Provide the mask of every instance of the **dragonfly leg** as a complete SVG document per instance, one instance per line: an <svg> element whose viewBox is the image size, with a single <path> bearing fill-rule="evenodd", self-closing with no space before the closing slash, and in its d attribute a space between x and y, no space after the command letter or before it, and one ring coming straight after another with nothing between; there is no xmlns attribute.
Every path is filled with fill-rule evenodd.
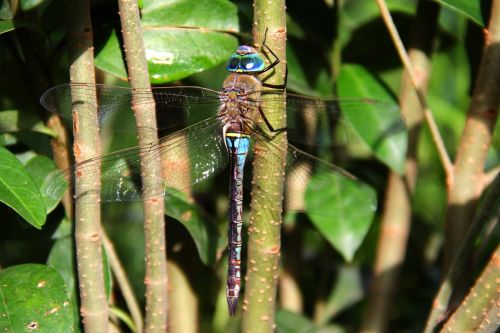
<svg viewBox="0 0 500 333"><path fill-rule="evenodd" d="M262 86L279 90L284 91L286 87L287 83L288 73L288 66L286 66L285 73L284 82L281 84L276 85L263 82L262 81Z"/></svg>
<svg viewBox="0 0 500 333"><path fill-rule="evenodd" d="M260 106L258 108L259 113L264 121L268 129L273 133L277 133L288 130L287 129L286 127L285 127L277 129L274 128L267 118L264 112Z"/></svg>
<svg viewBox="0 0 500 333"><path fill-rule="evenodd" d="M261 74L266 72L270 70L280 63L280 59L279 58L266 43L268 28L266 28L262 45L262 49L263 47L267 53L268 51L274 58L274 59L270 65L266 67L261 71L259 73ZM278 85L265 83L262 83L263 86L276 89L283 90L286 88L288 73L288 67L286 66L285 78L283 83Z"/></svg>

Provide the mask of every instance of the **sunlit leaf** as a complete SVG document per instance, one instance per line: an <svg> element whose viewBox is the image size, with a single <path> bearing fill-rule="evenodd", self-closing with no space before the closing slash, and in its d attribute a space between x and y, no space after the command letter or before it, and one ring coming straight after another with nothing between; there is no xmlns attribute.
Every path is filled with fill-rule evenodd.
<svg viewBox="0 0 500 333"><path fill-rule="evenodd" d="M233 33L238 31L237 9L231 2L224 0L177 0L163 1L154 0L145 2L141 14L145 49L151 82L156 84L174 81L209 68L227 60L237 45L237 40ZM96 66L121 78L127 77L122 53L116 31L114 30L109 35L103 47L96 58Z"/></svg>
<svg viewBox="0 0 500 333"><path fill-rule="evenodd" d="M29 223L39 229L44 224L46 216L46 211L44 202L37 187L23 165L16 157L3 147L0 147L0 200L13 209Z"/></svg>
<svg viewBox="0 0 500 333"><path fill-rule="evenodd" d="M71 304L68 298L67 290L64 282L60 275L53 269L47 266L36 264L26 264L7 268L0 272L0 323L0 331L5 332L72 332L73 317Z"/></svg>
<svg viewBox="0 0 500 333"><path fill-rule="evenodd" d="M490 5L490 1L486 0L435 0L443 5L453 9L459 12L464 15L468 16L472 21L481 26L485 27L489 18L485 16Z"/></svg>
<svg viewBox="0 0 500 333"><path fill-rule="evenodd" d="M321 173L313 176L307 187L305 195L305 202L307 214L321 234L327 239L330 244L340 252L346 260L351 261L355 252L359 247L368 231L374 217L376 206L376 195L374 190L358 181L346 179L343 175L332 173ZM324 180L330 178L329 182Z"/></svg>
<svg viewBox="0 0 500 333"><path fill-rule="evenodd" d="M358 134L375 155L379 159L394 171L400 174L404 173L404 164L406 156L407 142L407 132L400 115L397 105L393 104L395 106L381 110L373 108L373 112L356 112L356 110L344 110L344 114ZM338 80L338 87L339 96L343 98L350 98L355 97L359 98L366 97L389 102L394 102L390 95L380 82L361 66L353 65L344 65L340 73Z"/></svg>
<svg viewBox="0 0 500 333"><path fill-rule="evenodd" d="M24 11L28 11L33 9L37 7L42 4L46 0L22 0L20 1L21 9Z"/></svg>

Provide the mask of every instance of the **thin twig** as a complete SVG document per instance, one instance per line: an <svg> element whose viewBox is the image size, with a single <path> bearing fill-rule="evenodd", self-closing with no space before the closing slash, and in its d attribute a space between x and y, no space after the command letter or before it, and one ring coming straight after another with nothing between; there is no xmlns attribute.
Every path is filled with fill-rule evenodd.
<svg viewBox="0 0 500 333"><path fill-rule="evenodd" d="M145 333L155 333L165 332L167 328L167 279L165 225L164 220L164 200L160 198L144 199L144 224L145 238L146 272L145 280L146 288L146 308ZM137 125L139 146L144 147L158 140L154 98L151 91L146 59L138 4L136 0L119 0L119 6L123 40L131 86L134 91L140 90L142 99L149 90L151 103L135 103L136 93L132 97L132 107ZM164 192L160 159L158 155L153 156L141 155L141 176L144 193L160 193Z"/></svg>
<svg viewBox="0 0 500 333"><path fill-rule="evenodd" d="M135 325L136 329L136 333L142 333L143 329L143 317L138 303L129 280L112 242L108 238L105 230L103 229L101 234L108 259L112 270L123 296Z"/></svg>
<svg viewBox="0 0 500 333"><path fill-rule="evenodd" d="M444 143L427 102L424 91L418 85L419 81L416 76L410 58L407 53L387 6L384 0L376 0L380 10L381 14L405 69L415 89L419 101L423 110L425 120L429 127L432 138L438 152L443 168L445 172L448 184L453 183L453 165L445 147Z"/></svg>
<svg viewBox="0 0 500 333"><path fill-rule="evenodd" d="M401 176L394 172L390 172L381 222L381 227L377 249L377 254L374 266L374 277L370 291L369 300L362 327L361 332L385 332L389 321L398 283L399 273L405 258L408 236L410 231L412 212L412 198L416 182L418 165L417 157L418 143L423 115L421 106L408 72L404 70L399 98L402 112L409 130L409 142L405 165L405 175ZM416 86L419 90L426 91L430 77L432 46L437 30L437 23L439 8L437 3L426 0L419 0L417 12L413 29L409 53L413 64L420 74Z"/></svg>

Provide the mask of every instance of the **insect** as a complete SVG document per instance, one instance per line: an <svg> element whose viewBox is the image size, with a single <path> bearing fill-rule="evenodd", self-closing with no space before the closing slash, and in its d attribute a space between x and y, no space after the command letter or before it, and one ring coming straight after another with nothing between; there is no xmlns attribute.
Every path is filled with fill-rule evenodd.
<svg viewBox="0 0 500 333"><path fill-rule="evenodd" d="M360 116L372 112L392 112L394 122L402 126L393 105L368 99L356 100L318 99L290 94L286 96L287 126L280 128L273 125L268 118L285 110L282 95L286 85L265 84L258 76L271 70L279 63L279 58L264 44L262 51L250 46L240 46L230 58L227 67L229 74L224 83L221 92L199 87L176 87L152 88L160 127L173 133L143 147L134 147L110 153L94 159L81 162L68 171L56 173L48 183L46 190L49 196L59 199L67 188L68 180L75 171L90 172L96 163L101 164L101 201L129 201L166 195L200 182L220 172L229 162L230 184L229 192L230 196L228 220L228 244L229 252L226 296L230 315L236 314L241 285L241 263L243 195L243 171L253 140L270 148L270 158L287 148L287 165L292 174L297 163L308 166L300 172L299 181L305 184L314 176L313 192L333 186L341 193L359 192L364 201L356 212L360 217L371 216L376 208L376 200L372 190L342 169L320 159L290 144L284 147L273 140L285 130L290 141L306 145L331 145L332 132L342 132L342 126L337 126L346 112ZM148 102L147 94L136 90L133 98L131 89L104 85L65 84L51 88L41 96L41 104L49 110L71 119L71 105L89 103L89 96L96 96L100 127L112 126L119 131L134 132L133 118L130 109L131 102L137 103ZM151 193L141 187L139 158L158 155L161 159L163 173L158 179L164 184L162 193ZM312 202L304 209L311 213L341 218L342 212L325 212L320 204ZM267 67L262 52L274 58ZM161 126L163 117L168 118L165 126Z"/></svg>

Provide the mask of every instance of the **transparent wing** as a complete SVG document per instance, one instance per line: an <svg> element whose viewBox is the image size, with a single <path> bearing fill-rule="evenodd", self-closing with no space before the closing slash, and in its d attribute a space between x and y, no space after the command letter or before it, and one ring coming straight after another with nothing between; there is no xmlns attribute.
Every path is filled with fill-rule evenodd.
<svg viewBox="0 0 500 333"><path fill-rule="evenodd" d="M405 130L405 125L401 118L398 106L395 104L366 98L362 99L320 99L291 94L287 94L286 103L287 124L286 128L289 141L307 145L331 147L338 144L355 143L362 141L369 144L383 141ZM283 108L281 98L277 92L269 92L265 91L260 98L264 116L272 119L274 114L280 113Z"/></svg>
<svg viewBox="0 0 500 333"><path fill-rule="evenodd" d="M99 124L100 128L112 126L114 131L135 132L135 126L133 114L131 110L132 100L132 90L128 88L97 84L99 85L71 83L57 86L49 89L42 95L40 102L46 109L68 119L72 119L72 106L76 104L87 105L97 108L99 116ZM214 116L217 112L220 98L218 92L209 89L198 87L156 87L151 90L156 104L158 127L160 129L181 127ZM150 103L151 94L147 91L136 90L134 100L135 104ZM87 115L79 115L84 118Z"/></svg>
<svg viewBox="0 0 500 333"><path fill-rule="evenodd" d="M202 181L216 174L225 168L228 160L227 152L222 134L221 124L217 117L197 123L181 131L176 132L142 148L135 147L115 152L74 165L71 169L53 174L46 183L45 190L50 197L58 199L63 195L76 172L87 173L95 173L96 166L100 164L101 172L101 202L132 201L161 196L166 192L154 193L146 192L142 186L140 174L140 158L146 158L160 157L162 168L162 177L157 177L168 193L172 193ZM82 196L92 190L83 188L80 192L83 201L87 196Z"/></svg>
<svg viewBox="0 0 500 333"><path fill-rule="evenodd" d="M377 207L377 200L375 191L370 187L345 170L305 152L289 144L287 158L286 199L287 209L293 211L304 211L311 215L334 217L341 220L351 220L372 219Z"/></svg>
<svg viewBox="0 0 500 333"><path fill-rule="evenodd" d="M367 219L371 220L375 212L377 205L376 193L373 189L342 168L327 162L288 143L287 149L285 200L287 211L304 211L309 214L330 217L346 221ZM278 159L283 148L276 144L272 136L266 135L262 129L263 124L247 122L247 126L252 128L255 141L256 155L259 145L266 146L267 158Z"/></svg>

